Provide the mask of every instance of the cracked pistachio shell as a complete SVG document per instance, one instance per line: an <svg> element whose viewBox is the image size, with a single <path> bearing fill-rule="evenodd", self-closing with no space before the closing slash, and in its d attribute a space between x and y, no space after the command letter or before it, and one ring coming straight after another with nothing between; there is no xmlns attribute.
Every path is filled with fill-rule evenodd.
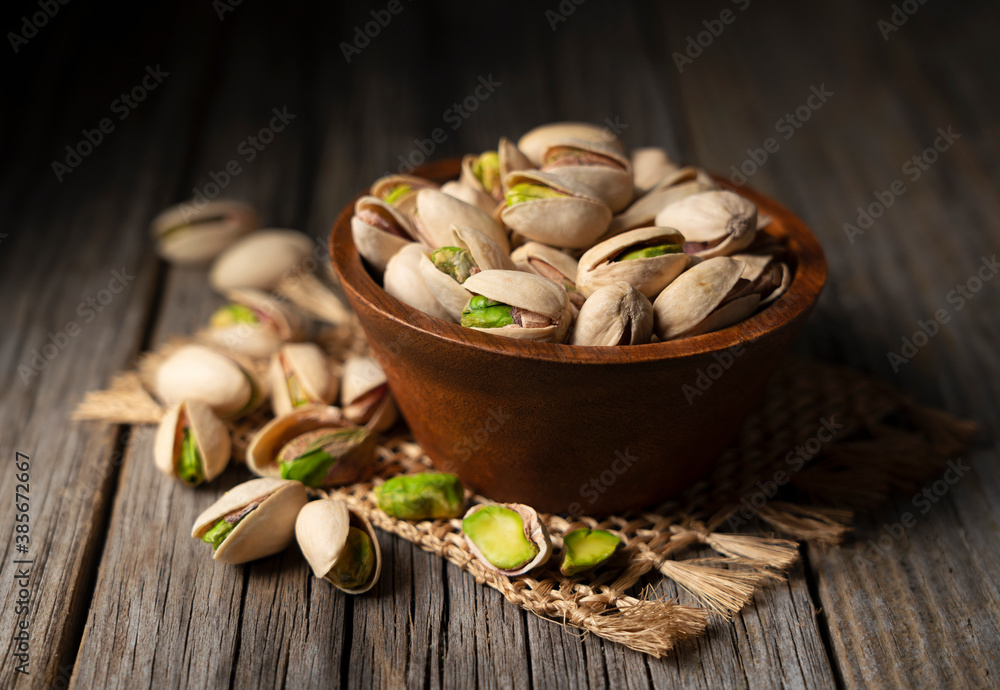
<svg viewBox="0 0 1000 690"><path fill-rule="evenodd" d="M630 157L633 173L633 178L636 194L641 196L656 187L664 180L682 168L672 161L665 149L658 147L642 147L632 150Z"/></svg>
<svg viewBox="0 0 1000 690"><path fill-rule="evenodd" d="M355 202L354 214L351 219L352 238L359 253L365 259L379 272L383 272L389 259L405 245L415 241L415 234L410 220L393 206L374 196L363 196Z"/></svg>
<svg viewBox="0 0 1000 690"><path fill-rule="evenodd" d="M190 536L200 539L221 519L256 501L262 501L241 520L214 552L213 559L230 564L240 564L266 557L284 550L293 541L296 516L307 501L305 487L300 482L269 477L247 481L228 491L196 519Z"/></svg>
<svg viewBox="0 0 1000 690"><path fill-rule="evenodd" d="M566 196L536 199L501 208L500 217L504 225L528 239L561 248L587 248L607 230L613 213L591 188L563 173L527 171L518 171L509 174L505 179L508 188L518 184L529 184L547 187Z"/></svg>
<svg viewBox="0 0 1000 690"><path fill-rule="evenodd" d="M572 345L597 346L633 345L649 343L652 334L654 319L652 305L646 297L627 282L619 281L596 290L585 302L575 320L571 341Z"/></svg>
<svg viewBox="0 0 1000 690"><path fill-rule="evenodd" d="M500 137L498 144L498 156L501 192L498 202L502 203L508 189L506 181L508 175L514 171L531 170L537 168L512 141L505 137Z"/></svg>
<svg viewBox="0 0 1000 690"><path fill-rule="evenodd" d="M763 254L735 254L730 257L742 261L745 265L741 278L751 283L751 290L761 296L761 302L759 306L764 306L774 301L788 290L791 280L791 273L788 264L775 259L773 255Z"/></svg>
<svg viewBox="0 0 1000 690"><path fill-rule="evenodd" d="M228 428L212 411L210 407L201 401L193 400L186 400L172 406L163 417L158 426L154 443L154 460L157 467L162 473L173 479L180 479L177 468L181 453L185 429L189 429L202 462L203 482L210 482L224 470L230 458L231 448L231 441Z"/></svg>
<svg viewBox="0 0 1000 690"><path fill-rule="evenodd" d="M451 229L453 225L472 227L482 232L495 242L506 252L510 252L507 232L490 214L474 206L434 189L423 189L416 196L416 210L414 222L418 234L426 245L432 248L447 246L452 241Z"/></svg>
<svg viewBox="0 0 1000 690"><path fill-rule="evenodd" d="M542 125L534 128L523 135L518 142L517 146L534 166L540 166L546 148L554 142L569 138L602 144L621 154L626 153L618 137L607 128L588 123L574 122L558 122Z"/></svg>
<svg viewBox="0 0 1000 690"><path fill-rule="evenodd" d="M344 418L341 410L337 407L318 405L308 405L295 408L292 412L273 419L257 432L246 451L247 467L261 477L282 477L278 455L286 445L305 434L320 430L338 431L357 428ZM357 481L368 474L372 468L375 451L375 439L373 434L365 434L356 448L346 460L337 462L335 471L322 485L329 486Z"/></svg>
<svg viewBox="0 0 1000 690"><path fill-rule="evenodd" d="M608 229L602 240L636 228L653 226L658 213L670 204L692 195L716 189L716 186L710 186L695 180L696 171L692 168L685 168L678 171L675 175L679 180L674 184L658 187L639 198L621 213L613 217Z"/></svg>
<svg viewBox="0 0 1000 690"><path fill-rule="evenodd" d="M566 139L553 142L545 149L540 170L544 172L555 172L569 176L591 188L599 199L603 201L614 213L620 212L629 205L634 196L633 173L630 161L618 152L604 144L575 139Z"/></svg>
<svg viewBox="0 0 1000 690"><path fill-rule="evenodd" d="M420 272L419 265L427 247L415 242L404 247L389 260L383 278L383 282L385 291L402 302L427 314L447 321L451 319L449 312L438 300L427 286Z"/></svg>
<svg viewBox="0 0 1000 690"><path fill-rule="evenodd" d="M552 320L553 324L542 327L520 327L512 325L495 328L473 328L480 331L513 338L545 342L563 342L568 332L573 318L567 294L561 286L540 276L519 271L503 270L494 270L480 272L466 280L465 287L471 292L497 302L539 314Z"/></svg>
<svg viewBox="0 0 1000 690"><path fill-rule="evenodd" d="M281 229L265 229L250 233L224 251L216 260L211 269L209 278L213 287L222 294L231 289L253 288L268 291L274 288L285 274L299 267L313 252L314 243L308 236L295 230Z"/></svg>
<svg viewBox="0 0 1000 690"><path fill-rule="evenodd" d="M522 504L503 503L499 504L481 504L473 506L465 515L463 519L463 534L472 553L487 567L500 573L512 577L526 573L545 564L550 558L552 550L550 538L547 530L534 509ZM524 536L527 540L538 548L537 554L528 562L516 568L506 569L498 567L489 561L480 548L469 535L465 529L466 521L481 510L492 508L497 506L511 510L521 518Z"/></svg>
<svg viewBox="0 0 1000 690"><path fill-rule="evenodd" d="M502 174L499 168L499 156L498 151L486 151L479 155L471 154L463 156L460 170L459 183L463 186L481 193L491 199L494 207L503 199L502 180ZM495 156L497 165L497 175L493 182L492 188L488 188L479 178L475 172L476 165L483 156Z"/></svg>
<svg viewBox="0 0 1000 690"><path fill-rule="evenodd" d="M516 268L507 253L489 237L474 228L463 226L452 226L452 241L450 245L465 249L470 253L480 271L501 269L512 270ZM427 287L448 312L451 319L456 322L461 320L462 312L472 295L456 280L436 267L431 260L429 255L426 251L418 265L422 277Z"/></svg>
<svg viewBox="0 0 1000 690"><path fill-rule="evenodd" d="M229 303L247 307L255 313L256 323L232 323L221 325L210 323L206 333L208 340L218 347L251 357L270 357L283 343L302 338L305 327L305 322L301 315L289 304L275 299L266 293L253 289L229 290L226 294Z"/></svg>
<svg viewBox="0 0 1000 690"><path fill-rule="evenodd" d="M276 415L280 416L291 412L295 407L307 404L318 404L329 405L336 398L339 386L337 377L333 375L324 351L314 343L305 342L285 344L272 356L268 373L271 392L272 407Z"/></svg>
<svg viewBox="0 0 1000 690"><path fill-rule="evenodd" d="M416 193L423 189L438 189L439 185L431 180L411 175L396 174L381 177L373 183L370 190L372 195L389 203L399 210L404 216L411 217L415 207Z"/></svg>
<svg viewBox="0 0 1000 690"><path fill-rule="evenodd" d="M573 306L578 309L584 304L585 296L579 290L575 282L578 270L578 261L561 250L540 243L529 241L519 247L511 254L511 258L518 270L539 275L563 286L567 293Z"/></svg>
<svg viewBox="0 0 1000 690"><path fill-rule="evenodd" d="M444 184L440 189L441 192L480 209L485 213L492 214L498 203L492 196L486 193L480 188L476 188L460 182L451 181Z"/></svg>
<svg viewBox="0 0 1000 690"><path fill-rule="evenodd" d="M690 257L682 252L646 258L616 261L614 259L631 248L669 244L684 245L685 237L674 228L650 227L632 230L607 240L591 248L580 258L576 285L588 297L600 288L621 281L627 282L648 298L652 299L686 269L690 262Z"/></svg>
<svg viewBox="0 0 1000 690"><path fill-rule="evenodd" d="M344 417L355 424L363 424L373 431L380 432L388 430L397 420L397 409L383 369L373 357L350 356L345 360L342 375L342 386L341 403Z"/></svg>
<svg viewBox="0 0 1000 690"><path fill-rule="evenodd" d="M160 256L171 263L184 264L195 264L210 261L241 236L259 227L258 217L253 208L240 202L228 200L214 200L199 208L191 201L176 205L160 213L151 223L151 231L157 243L156 250Z"/></svg>
<svg viewBox="0 0 1000 690"><path fill-rule="evenodd" d="M295 534L299 547L317 578L325 579L338 563L345 552L350 527L356 527L366 534L371 541L374 554L374 563L371 574L362 586L355 588L345 588L333 583L340 590L350 594L359 594L371 589L379 579L381 568L381 556L379 542L371 524L363 515L349 509L344 501L332 499L322 499L307 503L300 511L295 522Z"/></svg>
<svg viewBox="0 0 1000 690"><path fill-rule="evenodd" d="M729 257L714 257L702 261L685 272L659 294L653 305L654 313L654 328L658 337L663 341L701 334L727 327L749 316L757 308L761 296L751 293L722 304L737 286L744 268L743 262Z"/></svg>
<svg viewBox="0 0 1000 690"><path fill-rule="evenodd" d="M687 239L686 252L704 258L729 255L747 247L753 240L756 232L757 216L756 206L750 201L733 192L726 190L714 190L692 195L664 207L656 216L656 224L677 228Z"/></svg>
<svg viewBox="0 0 1000 690"><path fill-rule="evenodd" d="M221 419L231 419L250 412L260 401L263 391L260 385L247 370L234 360L208 347L200 345L184 345L168 355L157 369L154 381L155 392L164 403L171 405L187 400L199 400L205 402Z"/></svg>

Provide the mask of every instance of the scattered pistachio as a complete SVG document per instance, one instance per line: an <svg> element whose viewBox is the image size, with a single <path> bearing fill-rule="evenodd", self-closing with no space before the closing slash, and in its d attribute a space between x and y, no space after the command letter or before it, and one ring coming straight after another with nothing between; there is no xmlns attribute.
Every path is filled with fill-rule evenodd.
<svg viewBox="0 0 1000 690"><path fill-rule="evenodd" d="M522 517L515 511L499 505L493 505L485 507L463 520L463 530L467 537L475 543L487 561L499 569L506 570L516 569L530 562L539 552L539 547L526 538Z"/></svg>
<svg viewBox="0 0 1000 690"><path fill-rule="evenodd" d="M464 490L460 481L455 475L439 473L422 473L413 475L402 475L391 478L375 490L377 502L380 509L396 518L410 520L453 518L462 514L465 505Z"/></svg>
<svg viewBox="0 0 1000 690"><path fill-rule="evenodd" d="M609 559L620 543L620 538L604 530L593 530L584 528L571 531L564 536L565 555L560 570L565 576L571 576L583 571L595 568Z"/></svg>

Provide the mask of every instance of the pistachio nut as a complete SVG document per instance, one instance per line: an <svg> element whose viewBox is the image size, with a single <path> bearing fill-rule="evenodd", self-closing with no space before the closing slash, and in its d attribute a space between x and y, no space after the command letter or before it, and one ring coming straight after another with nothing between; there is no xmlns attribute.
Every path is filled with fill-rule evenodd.
<svg viewBox="0 0 1000 690"><path fill-rule="evenodd" d="M760 307L769 304L786 292L791 282L791 272L788 264L775 258L775 256L766 254L734 254L731 258L738 259L745 264L741 278L750 282L750 290L761 296Z"/></svg>
<svg viewBox="0 0 1000 690"><path fill-rule="evenodd" d="M504 224L527 239L558 247L569 248L587 248L607 230L612 217L611 210L590 187L562 173L527 171L509 173L505 180L507 190L506 205L500 212L500 218Z"/></svg>
<svg viewBox="0 0 1000 690"><path fill-rule="evenodd" d="M369 430L351 425L338 408L319 405L306 405L273 419L257 432L246 451L247 465L252 472L263 477L278 477L299 481L310 487L324 487L352 483L368 476L373 468L375 457L375 437Z"/></svg>
<svg viewBox="0 0 1000 690"><path fill-rule="evenodd" d="M588 297L601 287L620 281L626 281L651 300L688 267L691 258L683 252L685 237L675 229L664 227L649 227L632 230L604 241L590 249L580 258L577 277L577 287Z"/></svg>
<svg viewBox="0 0 1000 690"><path fill-rule="evenodd" d="M383 272L389 259L405 245L417 240L410 220L396 208L383 200L373 196L364 196L355 201L354 214L351 219L352 237L359 254L371 264L379 273Z"/></svg>
<svg viewBox="0 0 1000 690"><path fill-rule="evenodd" d="M426 285L419 269L419 265L424 256L425 246L414 242L404 247L393 256L387 264L383 279L384 288L386 292L402 302L427 314L447 321L451 319L450 313L438 300Z"/></svg>
<svg viewBox="0 0 1000 690"><path fill-rule="evenodd" d="M536 167L541 165L545 150L552 143L570 138L583 140L589 142L602 144L610 148L619 154L625 154L624 148L616 135L610 129L588 123L572 122L559 122L542 125L534 128L523 135L518 142L517 146L531 162Z"/></svg>
<svg viewBox="0 0 1000 690"><path fill-rule="evenodd" d="M226 295L230 302L216 311L210 318L209 326L205 335L212 344L227 350L252 357L269 357L285 342L297 340L303 336L306 321L290 304L275 299L258 289L228 290Z"/></svg>
<svg viewBox="0 0 1000 690"><path fill-rule="evenodd" d="M573 318L567 293L559 285L540 276L518 271L502 270L492 270L478 273L467 279L464 284L465 288L475 295L463 311L461 325L474 329L513 338L545 342L563 342L568 332Z"/></svg>
<svg viewBox="0 0 1000 690"><path fill-rule="evenodd" d="M231 419L247 414L257 407L264 397L264 390L247 368L231 358L205 346L199 345L185 345L170 353L156 369L153 384L155 393L167 405L177 404L185 400L200 400L210 406L214 413L223 419Z"/></svg>
<svg viewBox="0 0 1000 690"><path fill-rule="evenodd" d="M677 179L676 183L656 187L643 196L639 198L621 213L613 217L607 231L601 240L641 227L653 226L658 213L670 204L692 195L716 189L714 185L710 186L696 180L696 172L694 168L681 168L669 179Z"/></svg>
<svg viewBox="0 0 1000 690"><path fill-rule="evenodd" d="M581 308L586 298L576 285L576 279L578 268L578 261L561 250L529 240L512 252L511 259L519 270L539 275L563 286L566 291L572 305L577 309Z"/></svg>
<svg viewBox="0 0 1000 690"><path fill-rule="evenodd" d="M575 321L570 343L574 345L595 346L634 345L649 343L653 329L653 310L649 299L627 282L619 281L596 290L583 305Z"/></svg>
<svg viewBox="0 0 1000 690"><path fill-rule="evenodd" d="M364 425L373 432L382 432L391 428L397 419L397 409L383 369L374 358L354 355L347 357L344 363L341 401L343 414L346 419L356 424Z"/></svg>
<svg viewBox="0 0 1000 690"><path fill-rule="evenodd" d="M184 264L194 264L210 261L242 235L260 227L256 212L248 205L232 200L216 200L208 202L199 208L194 201L179 204L163 211L151 222L151 230L156 242L156 251L163 258L171 263Z"/></svg>
<svg viewBox="0 0 1000 690"><path fill-rule="evenodd" d="M682 168L672 161L665 149L658 147L640 147L632 150L630 157L633 173L633 181L637 197L643 195L655 188L666 178Z"/></svg>
<svg viewBox="0 0 1000 690"><path fill-rule="evenodd" d="M388 480L374 489L378 507L389 515L398 519L411 520L456 518L463 514L465 506L464 488L456 475L429 472L410 475L399 475Z"/></svg>
<svg viewBox="0 0 1000 690"><path fill-rule="evenodd" d="M440 189L441 192L480 209L485 213L492 214L497 206L497 202L490 195L479 189L454 181L449 181L442 185Z"/></svg>
<svg viewBox="0 0 1000 690"><path fill-rule="evenodd" d="M744 268L744 262L728 257L713 257L702 261L686 271L661 292L654 302L654 328L658 337L664 341L711 332L735 324L753 313L760 302L760 295L750 291L751 283L740 278Z"/></svg>
<svg viewBox="0 0 1000 690"><path fill-rule="evenodd" d="M417 193L414 217L414 226L422 242L433 249L451 244L451 229L453 225L472 227L482 232L499 245L505 253L509 253L509 239L506 231L489 213L435 189L424 189Z"/></svg>
<svg viewBox="0 0 1000 690"><path fill-rule="evenodd" d="M193 400L185 400L171 407L159 423L154 442L154 460L158 469L171 479L178 479L191 486L211 481L224 470L230 458L231 441L227 427L204 402Z"/></svg>
<svg viewBox="0 0 1000 690"><path fill-rule="evenodd" d="M240 564L269 556L284 550L294 539L296 517L307 500L305 488L301 483L268 477L249 481L235 487L227 492L197 518L192 529L192 536L213 545L213 559L230 564Z"/></svg>
<svg viewBox="0 0 1000 690"><path fill-rule="evenodd" d="M498 163L500 179L501 193L498 201L503 203L508 190L506 183L506 178L511 172L536 169L536 167L514 143L505 137L500 137L498 144Z"/></svg>
<svg viewBox="0 0 1000 690"><path fill-rule="evenodd" d="M545 564L551 555L551 542L547 531L534 509L522 504L482 504L474 506L467 512L463 520L462 528L467 544L474 555L489 568L508 576L520 575Z"/></svg>
<svg viewBox="0 0 1000 690"><path fill-rule="evenodd" d="M337 396L339 385L337 377L333 375L328 361L322 349L314 343L305 342L284 344L272 357L268 373L271 392L272 407L276 415L280 416L291 412L294 408L311 404L329 405Z"/></svg>
<svg viewBox="0 0 1000 690"><path fill-rule="evenodd" d="M678 228L686 239L685 252L703 258L730 255L747 247L753 240L756 232L757 214L756 206L750 201L733 192L726 190L715 190L692 195L664 207L656 216L656 225Z"/></svg>
<svg viewBox="0 0 1000 690"><path fill-rule="evenodd" d="M209 277L212 285L220 294L232 289L253 288L267 291L274 288L285 274L299 266L312 254L314 245L309 237L298 231L283 229L265 229L250 233L224 251L214 262Z"/></svg>
<svg viewBox="0 0 1000 690"><path fill-rule="evenodd" d="M560 569L561 573L566 576L572 576L584 571L592 569L607 561L613 554L621 542L620 538L608 531L584 528L570 531L563 538L565 553Z"/></svg>
<svg viewBox="0 0 1000 690"><path fill-rule="evenodd" d="M374 182L371 187L371 195L383 200L397 209L405 216L411 217L415 208L416 193L423 189L438 189L438 184L424 178L410 175L393 174L381 177Z"/></svg>
<svg viewBox="0 0 1000 690"><path fill-rule="evenodd" d="M362 515L349 509L344 501L331 499L322 499L307 503L300 511L295 522L295 534L299 547L317 578L326 580L342 591L351 594L358 594L370 590L379 579L381 568L381 553L377 537L369 521Z"/></svg>
<svg viewBox="0 0 1000 690"><path fill-rule="evenodd" d="M541 172L557 172L568 176L586 185L615 213L620 212L629 205L633 198L634 192L632 167L629 159L602 143L571 139L565 139L550 143L543 153L542 164L540 168Z"/></svg>
<svg viewBox="0 0 1000 690"><path fill-rule="evenodd" d="M485 234L471 227L452 226L452 246L441 247L425 254L418 266L425 285L449 313L451 320L459 321L465 306L472 296L462 285L468 277L481 271L501 269L514 270L515 266L505 251Z"/></svg>
<svg viewBox="0 0 1000 690"><path fill-rule="evenodd" d="M470 154L463 157L459 181L465 187L481 192L493 200L493 207L503 199L502 180L498 151L487 151L477 155Z"/></svg>

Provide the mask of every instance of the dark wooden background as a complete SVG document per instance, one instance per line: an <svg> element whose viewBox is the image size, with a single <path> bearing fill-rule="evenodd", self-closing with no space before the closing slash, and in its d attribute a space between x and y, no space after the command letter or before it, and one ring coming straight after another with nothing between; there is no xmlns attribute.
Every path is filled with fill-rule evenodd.
<svg viewBox="0 0 1000 690"><path fill-rule="evenodd" d="M997 428L1000 417L1000 279L985 281L969 299L955 297L1000 246L999 8L996 3L896 2L916 12L887 34L894 7L887 1L641 3L553 0L525 5L409 2L348 64L340 46L388 2L336 4L242 2L219 16L225 0L113 6L79 0L64 6L16 51L6 41L0 155L0 402L2 590L0 680L4 687L206 687L405 686L424 687L987 687L1000 673ZM838 550L808 548L786 583L769 587L734 622L716 621L707 635L659 661L527 615L453 566L383 534L383 579L370 595L351 599L314 580L296 550L247 567L222 567L187 532L196 514L244 476L234 469L205 489L191 491L160 478L151 461L152 429L67 422L84 391L103 387L143 350L195 329L218 303L201 270L170 268L154 257L146 227L156 211L201 189L232 159L241 164L224 195L253 202L268 225L300 228L322 241L338 210L378 174L394 169L439 127L447 134L433 159L493 147L497 138L560 118L617 123L627 145L663 145L679 158L725 173L772 137L779 145L747 183L786 203L814 229L827 250L831 280L798 348L821 359L846 363L985 427L977 447L959 460L970 468L922 513L906 495L859 519L857 540ZM31 676L14 675L14 452L31 456ZM107 116L115 129L60 182L51 166ZM851 243L844 227L898 179L907 189ZM907 362L893 366L888 355L943 308L949 321ZM295 119L250 163L240 143L268 124L273 108L286 109ZM169 75L123 120L112 102L158 67ZM728 8L733 18L681 72L673 57ZM934 143L939 127L960 135L915 181L903 165ZM778 120L806 104L813 87L833 93L797 130L776 129ZM500 83L457 128L449 109L474 94L480 78ZM3 31L23 33L22 18L41 11L35 1L6 5ZM870 547L907 511L917 518L879 553ZM64 346L39 372L24 371L51 336ZM113 270L134 278L104 305Z"/></svg>

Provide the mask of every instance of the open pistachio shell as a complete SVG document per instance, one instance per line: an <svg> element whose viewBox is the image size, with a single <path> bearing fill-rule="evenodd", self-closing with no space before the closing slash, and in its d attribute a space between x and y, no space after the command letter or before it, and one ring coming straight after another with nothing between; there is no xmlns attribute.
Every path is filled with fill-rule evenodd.
<svg viewBox="0 0 1000 690"><path fill-rule="evenodd" d="M297 268L312 254L314 246L313 241L301 232L285 229L263 229L247 235L231 246L217 258L210 271L210 282L217 291L224 293L230 289L253 288L266 291L273 289L285 274Z"/></svg>
<svg viewBox="0 0 1000 690"><path fill-rule="evenodd" d="M295 535L299 546L317 579L325 579L342 591L351 594L358 594L370 590L379 579L381 568L381 555L378 539L369 521L362 515L349 509L344 501L330 499L321 499L306 504L300 511L295 523ZM369 539L372 552L371 562L364 569L369 571L362 583L346 587L341 584L345 575L338 566L346 566L357 572L356 554L349 550L349 536L351 527L358 529Z"/></svg>
<svg viewBox="0 0 1000 690"><path fill-rule="evenodd" d="M580 258L576 284L587 297L598 289L619 281L626 281L651 300L689 266L690 259L682 250L685 239L675 228L650 227L632 230L607 240L591 248ZM670 252L648 257L632 257L638 250L657 247L667 248Z"/></svg>
<svg viewBox="0 0 1000 690"><path fill-rule="evenodd" d="M193 400L186 400L172 406L159 423L154 442L154 460L157 467L165 476L183 481L193 486L211 481L224 470L230 458L231 441L227 427L204 402ZM191 453L196 464L195 468L180 467L184 453ZM193 448L186 448L184 443L193 444Z"/></svg>
<svg viewBox="0 0 1000 690"><path fill-rule="evenodd" d="M624 148L616 135L607 128L588 123L574 122L559 122L542 125L534 128L523 135L518 142L518 147L535 167L541 165L544 151L551 143L569 138L603 144L620 154L624 154Z"/></svg>
<svg viewBox="0 0 1000 690"><path fill-rule="evenodd" d="M757 210L753 203L737 194L727 190L714 190L692 195L668 205L657 214L656 224L677 228L686 238L685 252L704 258L730 255L747 247L753 240L756 232Z"/></svg>
<svg viewBox="0 0 1000 690"><path fill-rule="evenodd" d="M489 214L474 206L434 189L423 189L416 196L416 209L414 219L415 228L422 241L431 248L446 246L451 242L451 229L453 225L466 226L479 230L499 245L505 252L509 252L509 241L506 230Z"/></svg>
<svg viewBox="0 0 1000 690"><path fill-rule="evenodd" d="M367 430L355 427L346 420L339 408L319 405L308 405L295 408L292 412L273 419L257 432L246 451L247 467L261 477L282 477L281 461L292 461L296 457L282 457L282 453L298 456L322 435L316 432L328 432L335 435L346 432L342 441L335 444L344 454L335 456L336 460L316 485L331 486L355 482L369 475L372 469L375 455L375 436Z"/></svg>
<svg viewBox="0 0 1000 690"><path fill-rule="evenodd" d="M760 301L759 295L750 293L727 302L727 298L738 285L744 266L743 262L727 257L714 257L702 261L686 271L661 292L653 304L656 335L662 340L668 340L705 333L726 327L741 320L752 313Z"/></svg>
<svg viewBox="0 0 1000 690"><path fill-rule="evenodd" d="M638 197L645 194L660 184L663 180L681 168L670 159L669 155L663 148L655 147L642 147L631 150L630 161L632 166L634 187Z"/></svg>
<svg viewBox="0 0 1000 690"><path fill-rule="evenodd" d="M235 525L214 550L213 558L224 563L239 564L270 556L285 549L294 539L295 519L307 500L305 488L302 483L274 478L260 478L240 484L227 492L197 518L192 529L192 537L201 539L223 520ZM253 509L240 516L249 507Z"/></svg>
<svg viewBox="0 0 1000 690"><path fill-rule="evenodd" d="M285 344L272 357L268 373L271 391L272 408L277 416L289 413L296 407L309 404L319 404L328 405L333 402L337 395L339 384L322 349L315 344L306 342Z"/></svg>
<svg viewBox="0 0 1000 690"><path fill-rule="evenodd" d="M199 207L192 201L176 205L160 213L151 223L151 231L157 243L157 253L166 260L178 264L195 264L210 261L241 236L259 227L259 222L255 211L248 205L232 200L216 200Z"/></svg>
<svg viewBox="0 0 1000 690"><path fill-rule="evenodd" d="M482 190L459 182L449 181L442 185L440 189L441 192L480 209L485 213L492 214L498 203L493 197Z"/></svg>
<svg viewBox="0 0 1000 690"><path fill-rule="evenodd" d="M633 345L649 343L653 329L653 310L649 299L627 282L619 281L596 290L583 305L574 323L574 327L570 342L575 345L598 346Z"/></svg>
<svg viewBox="0 0 1000 690"><path fill-rule="evenodd" d="M185 345L172 352L157 368L154 383L156 395L168 406L190 399L204 401L221 419L231 419L248 413L257 407L263 396L263 388L248 371L234 360L208 347L197 345Z"/></svg>
<svg viewBox="0 0 1000 690"><path fill-rule="evenodd" d="M511 257L518 270L536 274L553 281L563 286L567 293L573 306L578 309L582 306L586 298L579 290L575 282L578 270L578 261L561 250L536 242L528 241L511 253Z"/></svg>
<svg viewBox="0 0 1000 690"><path fill-rule="evenodd" d="M500 137L498 145L498 158L501 187L501 194L497 201L502 202L508 190L506 179L511 172L536 169L536 167L514 143L505 137Z"/></svg>
<svg viewBox="0 0 1000 690"><path fill-rule="evenodd" d="M462 186L480 193L491 199L493 207L502 200L503 195L499 156L497 151L486 151L479 155L470 154L463 157L461 167L459 182Z"/></svg>
<svg viewBox="0 0 1000 690"><path fill-rule="evenodd" d="M266 293L254 289L228 290L226 296L230 304L217 311L210 321L206 334L209 341L221 348L252 357L269 357L285 342L297 340L304 335L305 321L295 308L289 304L275 299Z"/></svg>
<svg viewBox="0 0 1000 690"><path fill-rule="evenodd" d="M451 319L449 311L438 300L426 285L419 269L419 263L424 256L425 246L414 242L404 247L389 260L384 274L383 281L385 291L402 302L427 314L447 321Z"/></svg>
<svg viewBox="0 0 1000 690"><path fill-rule="evenodd" d="M355 202L354 214L351 219L352 237L359 253L379 272L383 272L388 261L399 249L417 239L409 219L395 207L374 196L363 196Z"/></svg>
<svg viewBox="0 0 1000 690"><path fill-rule="evenodd" d="M397 409L383 369L373 357L350 356L344 361L341 403L344 417L355 424L363 424L372 431L381 432L390 429L397 419Z"/></svg>
<svg viewBox="0 0 1000 690"><path fill-rule="evenodd" d="M629 230L654 225L657 214L665 207L688 196L717 188L713 185L707 185L694 179L697 171L693 168L684 168L677 171L672 177L681 178L676 183L655 188L636 200L621 213L613 217L607 231L600 241Z"/></svg>
<svg viewBox="0 0 1000 690"><path fill-rule="evenodd" d="M381 177L374 182L371 187L371 194L385 201L396 208L399 212L408 217L412 216L416 201L416 193L423 189L438 189L438 184L427 179L411 175L396 174Z"/></svg>
<svg viewBox="0 0 1000 690"><path fill-rule="evenodd" d="M517 576L544 565L551 555L551 542L547 530L534 509L522 504L504 503L500 504L481 504L471 507L463 519L463 533L470 550L486 566L508 576ZM514 563L522 554L525 558L524 562Z"/></svg>
<svg viewBox="0 0 1000 690"><path fill-rule="evenodd" d="M519 184L550 190L559 195L551 198L536 198L503 207L499 217L505 225L528 239L553 246L567 248L587 248L607 230L612 216L610 209L591 188L563 173L527 171L517 171L510 174L504 179L510 194Z"/></svg>
<svg viewBox="0 0 1000 690"><path fill-rule="evenodd" d="M512 324L495 327L468 326L478 330L513 338L545 342L563 342L568 332L573 318L568 297L561 286L540 276L519 271L501 270L480 272L466 280L465 286L470 292L502 305L510 306L526 313L518 325L518 316L511 308Z"/></svg>
<svg viewBox="0 0 1000 690"><path fill-rule="evenodd" d="M634 193L632 165L627 158L605 144L576 139L565 139L551 142L543 153L543 163L540 170L544 172L556 172L567 175L591 188L602 201L615 213L622 211L632 201Z"/></svg>

